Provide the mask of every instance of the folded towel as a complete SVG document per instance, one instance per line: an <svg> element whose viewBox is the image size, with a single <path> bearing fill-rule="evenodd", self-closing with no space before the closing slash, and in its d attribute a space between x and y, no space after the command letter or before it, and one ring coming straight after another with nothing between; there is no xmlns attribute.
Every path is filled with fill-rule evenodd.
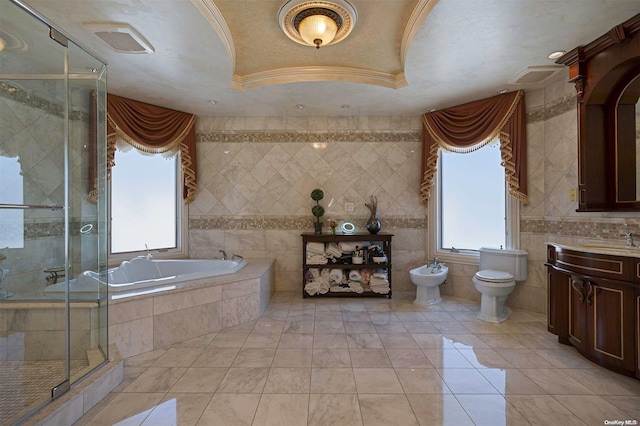
<svg viewBox="0 0 640 426"><path fill-rule="evenodd" d="M371 243L367 242L339 242L338 246L342 252L343 253L351 253L357 249L355 248L361 249L368 246Z"/></svg>
<svg viewBox="0 0 640 426"><path fill-rule="evenodd" d="M357 270L351 270L349 273L349 280L352 281L357 281L359 282L362 278L360 272Z"/></svg>
<svg viewBox="0 0 640 426"><path fill-rule="evenodd" d="M322 254L326 253L325 252L325 247L324 243L320 242L307 242L307 247L306 249L307 253Z"/></svg>
<svg viewBox="0 0 640 426"><path fill-rule="evenodd" d="M382 285L387 286L389 285L389 281L385 279L375 278L377 277L372 277L369 282L370 286Z"/></svg>
<svg viewBox="0 0 640 426"><path fill-rule="evenodd" d="M312 254L308 253L306 259L306 264L311 265L316 265L327 264L328 260L327 259L324 255L318 254Z"/></svg>
<svg viewBox="0 0 640 426"><path fill-rule="evenodd" d="M349 287L335 286L333 287L331 287L330 290L332 292L350 292L354 291Z"/></svg>
<svg viewBox="0 0 640 426"><path fill-rule="evenodd" d="M328 243L325 250L326 254L331 255L334 257L338 258L342 256L342 252L339 247L337 243Z"/></svg>
<svg viewBox="0 0 640 426"><path fill-rule="evenodd" d="M360 294L364 292L364 290L362 286L357 282L351 281L349 281L349 288L353 291Z"/></svg>
<svg viewBox="0 0 640 426"><path fill-rule="evenodd" d="M388 272L385 270L377 270L373 273L372 277L383 279L388 279Z"/></svg>

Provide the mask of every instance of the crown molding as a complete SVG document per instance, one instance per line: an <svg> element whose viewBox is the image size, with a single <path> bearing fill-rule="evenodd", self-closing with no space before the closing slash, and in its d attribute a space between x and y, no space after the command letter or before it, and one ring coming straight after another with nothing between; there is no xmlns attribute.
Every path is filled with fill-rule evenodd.
<svg viewBox="0 0 640 426"><path fill-rule="evenodd" d="M231 59L233 69L235 69L236 61L236 51L235 46L231 32L221 12L212 0L191 0L192 4L196 7L211 26L216 31L228 53Z"/></svg>
<svg viewBox="0 0 640 426"><path fill-rule="evenodd" d="M401 45L400 58L402 66L404 67L407 56L408 50L417 32L421 25L433 8L437 4L439 0L419 0L412 12L409 18L403 34Z"/></svg>
<svg viewBox="0 0 640 426"><path fill-rule="evenodd" d="M238 90L242 90L269 85L299 82L332 81L340 81L375 85L394 89L398 89L408 85L404 72L396 74L385 73L373 70L344 67L328 67L293 67L259 72L242 76L237 74L233 76L231 87Z"/></svg>

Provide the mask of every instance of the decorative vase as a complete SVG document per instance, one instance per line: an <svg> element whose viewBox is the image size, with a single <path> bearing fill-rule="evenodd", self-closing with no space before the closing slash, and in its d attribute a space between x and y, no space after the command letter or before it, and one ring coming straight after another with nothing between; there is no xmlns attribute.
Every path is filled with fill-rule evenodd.
<svg viewBox="0 0 640 426"><path fill-rule="evenodd" d="M336 233L336 227L332 227L331 230L332 230L332 234L335 235Z"/></svg>
<svg viewBox="0 0 640 426"><path fill-rule="evenodd" d="M366 224L366 227L368 231L372 234L376 234L380 231L381 227L381 223L377 215L378 214L372 213Z"/></svg>
<svg viewBox="0 0 640 426"><path fill-rule="evenodd" d="M322 234L322 230L323 224L322 222L314 222L314 230L316 235L320 235Z"/></svg>

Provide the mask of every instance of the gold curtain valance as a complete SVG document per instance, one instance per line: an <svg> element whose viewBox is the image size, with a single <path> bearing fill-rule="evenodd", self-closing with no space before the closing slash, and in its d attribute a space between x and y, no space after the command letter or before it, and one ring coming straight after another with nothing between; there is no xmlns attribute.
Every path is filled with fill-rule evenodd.
<svg viewBox="0 0 640 426"><path fill-rule="evenodd" d="M196 153L195 119L194 115L165 108L129 99L114 95L108 94L107 99L107 168L109 177L111 167L115 165L114 161L116 140L120 138L142 152L154 154L170 153L179 150L181 155L181 163L184 180L183 198L186 204L193 201L197 187L196 174L197 170Z"/></svg>
<svg viewBox="0 0 640 426"><path fill-rule="evenodd" d="M524 109L524 92L518 91L426 114L423 120L423 139L422 178L420 190L420 199L425 203L430 196L435 176L439 148L458 153L467 153L478 149L499 137L502 161L510 195L514 197L526 205L528 201L527 196L526 165L526 125Z"/></svg>

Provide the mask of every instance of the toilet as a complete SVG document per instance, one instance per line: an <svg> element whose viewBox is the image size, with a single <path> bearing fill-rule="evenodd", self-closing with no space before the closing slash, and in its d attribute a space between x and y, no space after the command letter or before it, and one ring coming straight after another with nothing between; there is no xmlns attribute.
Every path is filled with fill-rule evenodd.
<svg viewBox="0 0 640 426"><path fill-rule="evenodd" d="M481 294L481 306L477 318L483 321L495 323L500 323L504 321L510 316L511 312L509 308L504 305L508 295L515 289L516 282L527 280L527 252L523 250L507 250L483 247L479 249L480 254L479 261L479 270L472 279L474 286Z"/></svg>

